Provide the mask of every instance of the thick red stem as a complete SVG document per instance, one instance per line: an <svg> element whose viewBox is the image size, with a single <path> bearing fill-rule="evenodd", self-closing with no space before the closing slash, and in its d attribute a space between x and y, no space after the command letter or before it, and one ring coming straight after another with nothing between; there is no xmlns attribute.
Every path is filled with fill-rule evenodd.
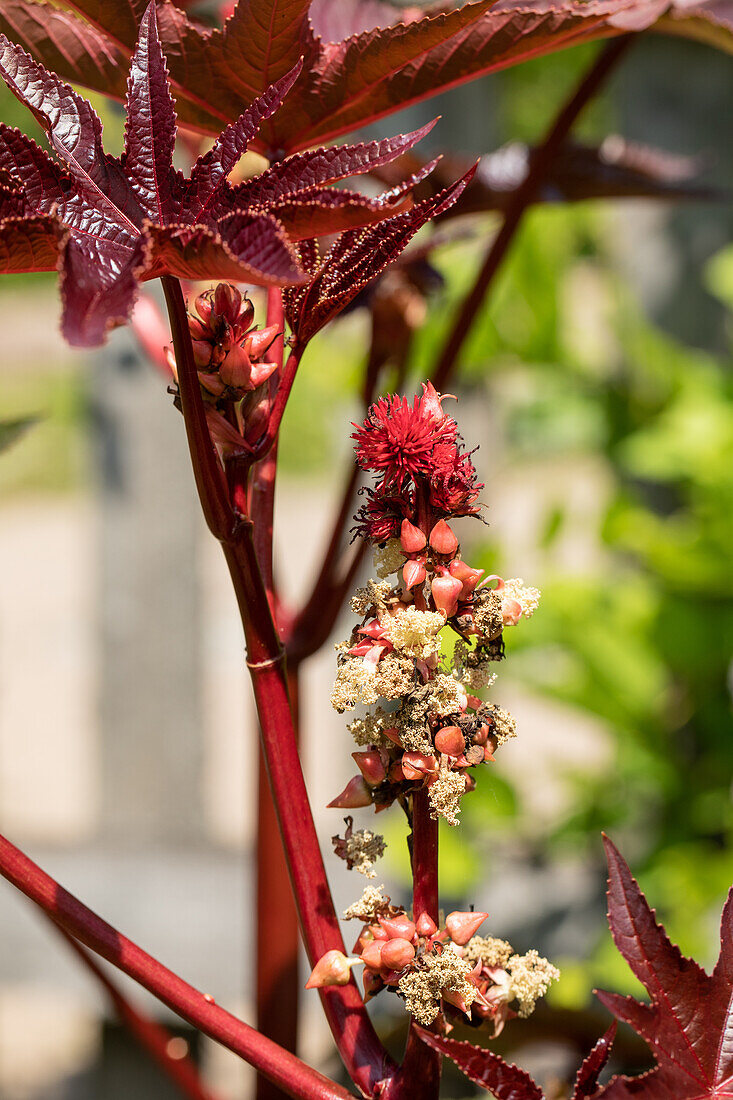
<svg viewBox="0 0 733 1100"><path fill-rule="evenodd" d="M297 1047L300 990L298 975L299 932L298 920L263 753L258 753L258 771L256 861L256 931L257 953L256 994L258 1029L286 1049L295 1052ZM268 454L252 468L249 500L255 550L273 616L277 614L279 603L274 581L273 553L274 502L277 466L277 438ZM280 334L270 349L268 358L278 364L278 372L272 379L271 397L274 398L277 377L282 370L284 355L284 319L282 293L275 287L268 291L267 326L277 325ZM257 1100L282 1100L283 1093L264 1076L258 1075L256 1092ZM289 690L293 719L297 730L297 676L289 673Z"/></svg>
<svg viewBox="0 0 733 1100"><path fill-rule="evenodd" d="M410 848L413 879L413 917L415 921L423 913L427 913L437 924L439 916L438 871L438 822L431 817L428 790L424 786L413 793L412 800L412 831L410 839ZM386 1093L387 1100L409 1100L419 1096L421 1100L437 1100L440 1088L441 1068L441 1056L426 1046L417 1036L412 1018L409 1027L404 1061Z"/></svg>
<svg viewBox="0 0 733 1100"><path fill-rule="evenodd" d="M257 894L257 1028L284 1048L295 1052L297 1044L300 990L298 971L299 934L297 913L292 894L288 871L264 757L260 751L258 765L258 816L256 888ZM258 1076L256 1100L280 1100L283 1094L263 1076ZM291 708L295 724L298 729L298 671L288 668L288 677Z"/></svg>
<svg viewBox="0 0 733 1100"><path fill-rule="evenodd" d="M224 526L220 535L245 631L248 659L260 724L262 743L305 945L312 964L327 950L344 948L325 870L299 759L287 684L284 652L272 615L255 550L251 520L237 516L229 533ZM349 985L321 990L324 1009L340 1053L351 1078L366 1095L371 1095L381 1080L391 1075L395 1068L375 1032L354 980ZM181 347L179 379L184 417L207 426L181 291L177 280L170 280L166 288L171 322ZM215 454L208 434L186 428L198 490L208 509L222 481L211 469L205 454ZM203 457L196 449L203 446Z"/></svg>
<svg viewBox="0 0 733 1100"><path fill-rule="evenodd" d="M172 1056L170 1045L173 1037L169 1031L134 1007L113 979L99 965L91 952L75 939L67 930L47 914L50 922L84 966L95 978L108 997L120 1021L140 1045L180 1091L182 1095L192 1100L215 1100L214 1093L203 1085L196 1066L190 1056Z"/></svg>
<svg viewBox="0 0 733 1100"><path fill-rule="evenodd" d="M56 923L89 948L135 980L190 1024L237 1054L280 1086L287 1095L299 1100L346 1100L349 1093L216 1004L116 930L63 888L6 839L0 836L0 874L53 918Z"/></svg>
<svg viewBox="0 0 733 1100"><path fill-rule="evenodd" d="M526 212L536 199L543 182L581 112L596 94L633 41L634 35L625 35L610 41L602 48L589 70L581 79L573 93L555 117L543 141L534 151L527 176L513 194L505 213L503 222L487 253L474 285L465 299L437 360L432 376L432 382L439 392L444 387L453 371L458 357L495 276Z"/></svg>

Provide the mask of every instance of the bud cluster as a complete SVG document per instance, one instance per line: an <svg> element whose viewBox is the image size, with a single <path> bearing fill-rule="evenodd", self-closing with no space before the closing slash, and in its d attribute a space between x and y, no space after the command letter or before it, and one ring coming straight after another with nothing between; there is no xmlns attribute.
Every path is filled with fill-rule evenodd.
<svg viewBox="0 0 733 1100"><path fill-rule="evenodd" d="M493 760L496 749L516 732L514 720L503 708L478 698L475 692L492 685L494 664L504 655L503 629L534 613L540 593L516 579L507 581L470 566L462 559L458 540L447 520L455 515L477 514L478 488L473 467L461 449L455 421L443 412L441 398L429 384L411 406L405 399L386 398L376 404L355 434L358 461L379 477L358 519L365 534L377 514L380 537L387 513L394 517L396 537L381 540L374 555L381 581L370 581L353 596L351 607L362 618L347 640L337 646L338 668L331 701L338 712L378 704L349 726L360 750L352 754L360 772L329 805L350 809L373 804L379 811L398 799L407 809L409 796L418 787L427 786L433 814L457 825L461 797L476 785L468 770ZM451 485L456 513L447 513L447 485Z"/></svg>
<svg viewBox="0 0 733 1100"><path fill-rule="evenodd" d="M248 452L264 430L269 409L269 395L263 387L277 369L277 363L267 361L267 354L279 333L276 325L258 330L254 324L254 306L250 299L231 284L219 283L216 288L199 295L195 301L196 314L189 314L188 321L195 361L206 407L207 418L212 437L224 455ZM177 378L175 359L171 350L168 358L172 369Z"/></svg>
<svg viewBox="0 0 733 1100"><path fill-rule="evenodd" d="M344 913L345 918L365 921L354 947L355 957L350 958L338 951L329 951L315 965L306 988L347 984L354 966L364 965L363 980L366 1000L386 988L401 996L409 1013L423 1025L429 1027L444 1010L457 1011L477 1025L489 1020L496 1036L510 1017L527 1016L560 973L534 950L517 956L507 941L475 935L488 913L458 910L448 914L440 929L426 912L413 919L383 896L380 889L368 887L361 900Z"/></svg>

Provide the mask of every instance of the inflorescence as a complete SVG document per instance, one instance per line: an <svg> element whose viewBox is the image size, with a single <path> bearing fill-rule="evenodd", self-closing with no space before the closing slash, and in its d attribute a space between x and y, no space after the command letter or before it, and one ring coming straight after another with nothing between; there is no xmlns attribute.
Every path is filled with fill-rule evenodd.
<svg viewBox="0 0 733 1100"><path fill-rule="evenodd" d="M360 772L329 805L349 809L373 805L378 812L398 800L410 819L412 795L426 787L432 815L457 826L463 796L476 786L471 770L494 759L495 750L516 734L515 721L506 710L474 694L492 685L496 663L504 657L503 630L534 614L541 594L518 579L504 580L467 565L449 521L479 514L480 485L469 453L464 451L455 420L442 410L443 397L428 383L412 402L392 395L376 402L354 434L358 464L375 477L357 516L356 534L372 542L377 578L356 591L350 606L360 620L348 639L336 646L338 666L331 702L339 713L367 707L348 727L359 749L352 754ZM490 1018L497 1034L508 1017L529 1014L558 972L534 951L520 957L505 941L475 935L487 914L454 912L441 930L427 913L408 915L371 887L343 916L365 922L352 959L331 950L318 961L308 986L347 983L352 967L363 962L366 996L391 987L402 997L410 1014L426 1026L448 1005L479 1022ZM336 854L372 878L374 861L384 850L383 838L367 829L355 833L349 817L345 837L333 837Z"/></svg>

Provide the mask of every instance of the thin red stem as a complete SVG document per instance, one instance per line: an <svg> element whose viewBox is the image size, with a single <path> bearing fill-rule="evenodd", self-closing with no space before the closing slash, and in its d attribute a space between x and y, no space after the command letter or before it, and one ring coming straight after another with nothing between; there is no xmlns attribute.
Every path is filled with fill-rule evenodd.
<svg viewBox="0 0 733 1100"><path fill-rule="evenodd" d="M115 929L62 887L5 838L0 836L0 874L53 918L56 923L89 948L135 980L190 1024L237 1054L280 1086L287 1095L299 1100L346 1100L349 1093L216 1004Z"/></svg>
<svg viewBox="0 0 733 1100"><path fill-rule="evenodd" d="M197 490L207 525L216 538L222 540L231 533L234 523L234 514L231 506L225 477L209 431L193 354L184 299L179 281L171 276L163 276L161 280L164 291L170 319L177 367L180 396Z"/></svg>
<svg viewBox="0 0 733 1100"><path fill-rule="evenodd" d="M196 1066L188 1054L181 1057L174 1056L170 1053L173 1036L167 1029L135 1008L110 975L106 973L96 961L95 956L47 913L50 922L84 966L94 977L107 995L120 1021L183 1095L192 1100L215 1100L214 1093L203 1085Z"/></svg>
<svg viewBox="0 0 733 1100"><path fill-rule="evenodd" d="M633 40L634 35L626 35L612 40L603 46L590 68L583 76L572 94L555 117L543 141L534 151L527 176L513 194L505 213L502 225L488 250L474 285L464 301L436 362L431 381L439 391L445 386L456 365L457 359L490 287L526 212L536 199L543 182L581 112L598 92Z"/></svg>

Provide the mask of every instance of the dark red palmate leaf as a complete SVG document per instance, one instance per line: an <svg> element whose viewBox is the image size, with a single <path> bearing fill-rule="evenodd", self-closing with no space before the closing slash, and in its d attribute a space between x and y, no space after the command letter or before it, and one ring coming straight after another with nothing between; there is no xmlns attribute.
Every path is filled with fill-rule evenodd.
<svg viewBox="0 0 733 1100"><path fill-rule="evenodd" d="M226 127L209 152L198 159L188 180L172 166L177 118L158 30L154 3L143 14L128 81L125 153L118 159L103 152L101 122L88 102L0 34L0 72L17 97L34 111L62 165L23 135L0 124L0 230L5 232L4 263L7 270L34 270L60 265L64 333L71 342L88 345L102 342L108 329L128 320L140 281L165 274L189 278L229 279L264 285L297 285L306 281L292 242L374 224L412 205L407 192L433 165L379 198L327 187L327 183L383 165L411 148L431 126L397 138L348 146L338 150L317 149L278 164L254 182L234 188L227 177L264 121L273 114L298 77L300 62L253 102L235 122Z"/></svg>
<svg viewBox="0 0 733 1100"><path fill-rule="evenodd" d="M310 284L302 289L295 288L285 291L286 316L297 339L303 344L344 309L368 283L372 282L389 264L395 261L412 238L428 221L437 216L458 198L473 174L472 168L463 178L433 198L424 200L408 211L389 218L372 227L358 231L344 233L320 263L314 256L310 265L305 261L312 277Z"/></svg>
<svg viewBox="0 0 733 1100"><path fill-rule="evenodd" d="M472 0L459 9L359 32L337 44L319 40L308 19L309 0L241 0L222 30L207 31L170 3L160 4L160 30L183 122L212 133L219 128L215 120L230 121L273 82L289 71L302 55L305 65L288 112L266 123L257 147L280 151L299 149L346 133L409 104L485 73L588 37L617 33L606 23L609 15L643 0L535 0L504 11L491 0ZM85 37L81 29L59 27L60 40L51 43L37 32L37 23L28 15L21 20L18 13L37 0L12 0L21 5L7 31L42 58L49 49L54 63L66 79L85 80L89 86L109 94L110 86L94 75L93 60L79 60L79 43ZM70 5L108 35L114 48L132 51L144 6L136 0L74 0ZM76 53L64 61L64 37L75 36ZM99 51L99 44L87 34L88 50Z"/></svg>
<svg viewBox="0 0 733 1100"><path fill-rule="evenodd" d="M646 1100L721 1100L733 1097L733 888L730 893L722 915L720 956L711 975L685 956L670 941L617 849L605 838L609 872L609 922L614 940L635 975L648 991L652 1002L646 1005L633 998L602 992L597 996L620 1019L631 1025L648 1043L657 1060L657 1069L639 1078L616 1078L602 1093L604 1100L622 1100L627 1097L642 1097Z"/></svg>
<svg viewBox="0 0 733 1100"><path fill-rule="evenodd" d="M470 1080L484 1088L498 1100L544 1100L543 1092L530 1075L515 1065L505 1062L500 1056L489 1050L467 1042L452 1040L417 1027L418 1035L428 1046L451 1059ZM577 1075L572 1100L590 1100L598 1094L598 1078L608 1060L615 1033L613 1024L585 1059Z"/></svg>
<svg viewBox="0 0 733 1100"><path fill-rule="evenodd" d="M308 0L241 0L222 30L208 30L171 3L162 2L158 16L182 122L211 134L238 116L251 100L305 57L304 69L298 84L297 109L268 124L257 144L260 150L289 151L348 132L395 110L480 75L580 41L645 27L702 39L724 49L733 50L733 0L704 0L696 4L645 0L475 0L438 16L410 8L405 15L378 0L339 0L336 20L331 11L333 0L315 0L311 22ZM84 19L67 12L56 19L52 34L44 28L41 12L50 5L39 0L5 0L0 13L0 28L65 77L107 94L122 96L122 83L112 72L122 54L131 53L145 6L143 0L66 0ZM350 33L343 42L326 41L345 30Z"/></svg>

